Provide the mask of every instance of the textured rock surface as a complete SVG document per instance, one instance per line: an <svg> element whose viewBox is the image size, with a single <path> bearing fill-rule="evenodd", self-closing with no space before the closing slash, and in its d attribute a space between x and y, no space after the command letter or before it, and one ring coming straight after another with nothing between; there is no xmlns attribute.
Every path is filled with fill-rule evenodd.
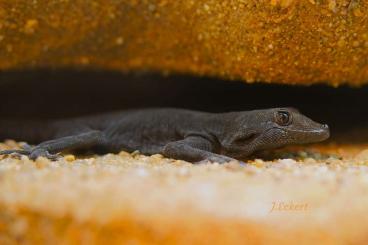
<svg viewBox="0 0 368 245"><path fill-rule="evenodd" d="M41 158L34 162L26 158L18 159L7 158L0 160L0 244L34 243L55 244L68 242L72 244L112 244L116 243L157 244L246 244L367 244L368 240L368 154L368 145L342 146L331 145L302 151L278 152L283 159L274 161L252 160L247 167L235 163L194 165L181 161L166 159L158 154L150 157L122 152L117 155L94 156L77 160L72 156L67 156L55 163ZM15 147L13 141L0 148Z"/></svg>
<svg viewBox="0 0 368 245"><path fill-rule="evenodd" d="M259 81L306 84L321 82L337 85L346 81L353 85L359 85L368 81L368 2L364 0L235 0L219 1L215 0L179 1L153 0L138 1L134 0L96 0L90 1L40 0L36 1L20 0L0 0L0 70L48 67L82 67L121 70L151 70L165 72L176 72L218 76L233 79L241 79L248 82Z"/></svg>

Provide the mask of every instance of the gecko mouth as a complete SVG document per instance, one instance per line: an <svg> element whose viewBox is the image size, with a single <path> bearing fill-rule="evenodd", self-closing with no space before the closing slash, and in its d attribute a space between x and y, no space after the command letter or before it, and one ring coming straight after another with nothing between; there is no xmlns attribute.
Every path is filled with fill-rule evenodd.
<svg viewBox="0 0 368 245"><path fill-rule="evenodd" d="M326 140L330 137L330 131L328 127L326 124L327 127L319 130L315 130L310 132L307 137L309 139L305 142L302 143L315 143L320 142Z"/></svg>
<svg viewBox="0 0 368 245"><path fill-rule="evenodd" d="M326 124L322 124L318 129L308 130L287 130L289 134L293 134L299 139L297 143L300 144L321 142L327 140L330 136L330 130L328 125Z"/></svg>

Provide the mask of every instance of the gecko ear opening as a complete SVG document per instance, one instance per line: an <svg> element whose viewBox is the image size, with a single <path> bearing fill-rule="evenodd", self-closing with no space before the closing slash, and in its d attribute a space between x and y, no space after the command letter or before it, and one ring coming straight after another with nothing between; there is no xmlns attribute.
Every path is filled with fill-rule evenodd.
<svg viewBox="0 0 368 245"><path fill-rule="evenodd" d="M238 145L246 145L250 143L256 139L259 135L260 134L255 133L251 133L251 134L244 136L244 135L235 139L233 142L233 144Z"/></svg>

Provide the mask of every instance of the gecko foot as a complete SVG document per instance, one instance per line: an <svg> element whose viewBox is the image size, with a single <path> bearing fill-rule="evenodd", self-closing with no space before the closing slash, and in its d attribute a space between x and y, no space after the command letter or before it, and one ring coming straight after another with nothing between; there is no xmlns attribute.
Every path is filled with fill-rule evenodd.
<svg viewBox="0 0 368 245"><path fill-rule="evenodd" d="M50 160L54 161L58 160L62 158L62 156L58 154L52 154L47 151L47 150L40 148L37 147L33 148L29 155L29 158L33 160L35 160L39 157L44 157Z"/></svg>
<svg viewBox="0 0 368 245"><path fill-rule="evenodd" d="M208 163L208 162L212 163L216 162L221 164L234 161L238 162L238 160L225 156L221 155L212 155L203 160L197 163Z"/></svg>
<svg viewBox="0 0 368 245"><path fill-rule="evenodd" d="M9 155L14 156L19 158L22 155L28 156L31 160L35 160L39 157L44 157L50 160L55 161L60 159L62 157L58 154L50 154L48 151L41 148L36 148L38 147L32 148L28 145L27 146L26 144L25 149L15 150L6 150L0 151L0 155Z"/></svg>

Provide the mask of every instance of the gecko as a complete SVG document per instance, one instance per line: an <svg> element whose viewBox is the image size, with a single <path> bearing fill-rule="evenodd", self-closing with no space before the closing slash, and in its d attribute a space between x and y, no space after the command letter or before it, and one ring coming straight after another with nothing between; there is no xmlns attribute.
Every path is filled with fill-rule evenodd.
<svg viewBox="0 0 368 245"><path fill-rule="evenodd" d="M328 125L318 123L307 117L294 108L276 108L257 110L220 113L214 113L172 108L152 108L150 109L139 109L116 112L70 119L35 121L20 121L0 120L0 139L11 139L25 141L36 145L32 147L26 143L23 149L8 150L0 151L1 155L17 154L26 155L33 160L43 156L53 161L60 158L60 153L67 151L73 151L87 149L99 154L108 153L117 153L121 151L133 152L137 150L141 153L146 155L161 154L166 157L195 163L204 162L214 162L223 163L246 158L259 151L279 148L287 145L313 143L325 140L331 136Z"/></svg>

